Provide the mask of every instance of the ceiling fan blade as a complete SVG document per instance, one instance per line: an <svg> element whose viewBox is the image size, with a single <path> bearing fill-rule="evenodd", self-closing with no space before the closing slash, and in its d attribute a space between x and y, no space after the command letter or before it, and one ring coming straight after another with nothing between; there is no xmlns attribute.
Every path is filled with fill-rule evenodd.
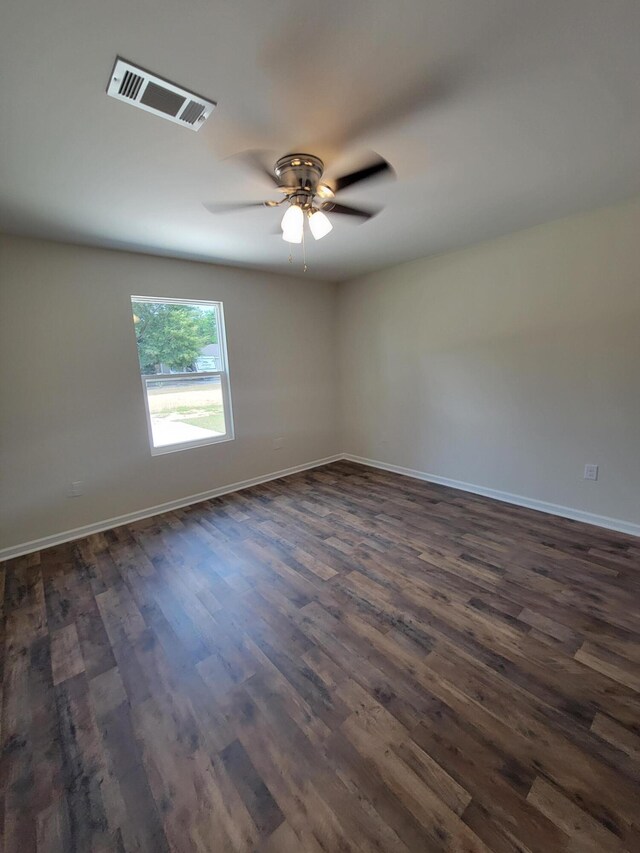
<svg viewBox="0 0 640 853"><path fill-rule="evenodd" d="M335 202L327 202L319 206L324 211L328 213L334 213L357 217L367 220L378 214L379 210L367 210L337 203Z"/></svg>
<svg viewBox="0 0 640 853"><path fill-rule="evenodd" d="M275 186L279 188L280 184L278 179L270 167L266 164L264 151L250 149L233 156L242 161L249 169L266 178Z"/></svg>
<svg viewBox="0 0 640 853"><path fill-rule="evenodd" d="M377 175L387 174L394 175L395 173L390 164L383 158L380 157L368 165L360 169L337 178L332 182L336 193L352 185L372 178Z"/></svg>
<svg viewBox="0 0 640 853"><path fill-rule="evenodd" d="M456 96L468 83L468 76L463 68L435 68L429 67L410 84L403 89L399 89L383 102L371 104L369 109L355 110L345 117L341 130L336 134L339 145L343 149L361 139L388 132L406 123L423 117L428 110L434 110L453 100Z"/></svg>
<svg viewBox="0 0 640 853"><path fill-rule="evenodd" d="M261 201L255 202L205 203L202 205L210 212L216 214L231 212L244 209L259 207L271 207L276 205L276 202L272 203Z"/></svg>

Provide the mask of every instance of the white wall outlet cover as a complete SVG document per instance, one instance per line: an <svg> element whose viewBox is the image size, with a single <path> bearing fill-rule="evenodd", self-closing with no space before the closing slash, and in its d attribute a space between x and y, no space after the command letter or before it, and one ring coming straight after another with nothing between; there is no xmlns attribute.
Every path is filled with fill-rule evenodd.
<svg viewBox="0 0 640 853"><path fill-rule="evenodd" d="M282 437L277 437L273 439L273 448L277 450L283 448L284 442L284 438Z"/></svg>
<svg viewBox="0 0 640 853"><path fill-rule="evenodd" d="M590 464L586 464L584 470L584 479L593 480L598 480L598 465Z"/></svg>
<svg viewBox="0 0 640 853"><path fill-rule="evenodd" d="M69 497L74 497L79 496L83 494L83 481L71 481L68 493Z"/></svg>

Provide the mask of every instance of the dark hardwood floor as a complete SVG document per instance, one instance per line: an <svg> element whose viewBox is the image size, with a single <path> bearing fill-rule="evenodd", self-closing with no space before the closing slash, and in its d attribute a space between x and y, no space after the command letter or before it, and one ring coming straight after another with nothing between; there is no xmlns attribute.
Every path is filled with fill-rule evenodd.
<svg viewBox="0 0 640 853"><path fill-rule="evenodd" d="M613 853L640 850L640 540L344 462L311 471L4 563L2 747L0 797L5 853L36 851L268 851L272 853L327 851L493 851L497 853Z"/></svg>

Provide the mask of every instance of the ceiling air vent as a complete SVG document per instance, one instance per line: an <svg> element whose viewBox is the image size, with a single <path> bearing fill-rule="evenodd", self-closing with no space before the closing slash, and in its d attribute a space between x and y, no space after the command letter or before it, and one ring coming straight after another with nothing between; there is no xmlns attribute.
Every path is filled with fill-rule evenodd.
<svg viewBox="0 0 640 853"><path fill-rule="evenodd" d="M216 106L215 102L188 91L119 57L118 57L111 75L107 89L107 95L126 102L136 107L196 131L202 126Z"/></svg>

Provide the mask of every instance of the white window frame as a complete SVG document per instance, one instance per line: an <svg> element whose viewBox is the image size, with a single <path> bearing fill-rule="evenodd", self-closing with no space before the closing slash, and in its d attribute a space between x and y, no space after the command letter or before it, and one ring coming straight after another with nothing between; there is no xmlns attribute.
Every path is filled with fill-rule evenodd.
<svg viewBox="0 0 640 853"><path fill-rule="evenodd" d="M221 365L220 369L212 371L163 374L142 374L141 377L148 432L148 437L151 455L155 456L215 444L231 441L235 438L227 350L223 302L200 299L187 299L131 295L130 299L131 303L138 302L208 306L214 307L217 313L217 328ZM164 381L171 382L183 379L191 380L212 377L220 377L226 431L224 435L208 437L194 441L182 442L154 447L151 417L149 407L147 385L149 381L160 382Z"/></svg>

